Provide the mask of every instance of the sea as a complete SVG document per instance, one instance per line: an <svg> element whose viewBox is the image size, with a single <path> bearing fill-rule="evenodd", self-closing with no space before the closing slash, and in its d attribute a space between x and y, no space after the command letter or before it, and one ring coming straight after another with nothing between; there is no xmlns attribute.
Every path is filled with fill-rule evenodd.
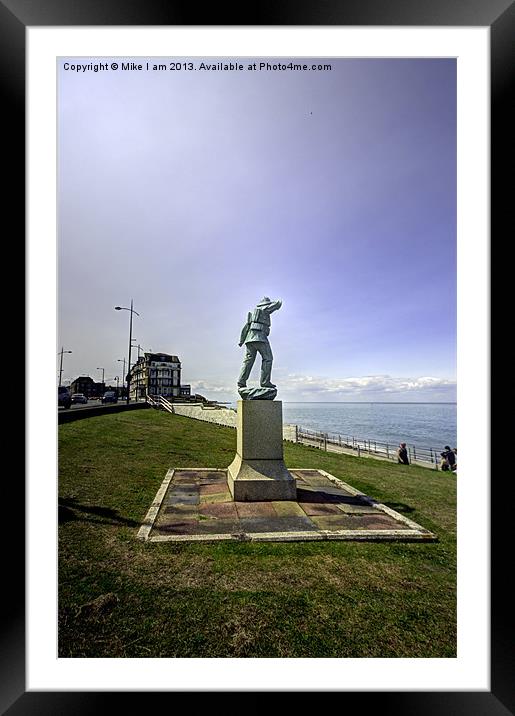
<svg viewBox="0 0 515 716"><path fill-rule="evenodd" d="M422 448L433 448L440 451L446 446L457 447L457 403L405 403L321 402L283 402L283 422L300 426L312 430L338 434L351 438L373 440L397 445L402 442Z"/></svg>

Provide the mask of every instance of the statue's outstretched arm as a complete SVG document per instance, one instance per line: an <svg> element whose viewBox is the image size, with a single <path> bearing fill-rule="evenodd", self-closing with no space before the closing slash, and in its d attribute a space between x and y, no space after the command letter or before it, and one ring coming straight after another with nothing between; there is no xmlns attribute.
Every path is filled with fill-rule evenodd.
<svg viewBox="0 0 515 716"><path fill-rule="evenodd" d="M263 306L263 310L267 313L271 313L281 308L282 304L282 300L275 300L277 301L272 301L264 307Z"/></svg>

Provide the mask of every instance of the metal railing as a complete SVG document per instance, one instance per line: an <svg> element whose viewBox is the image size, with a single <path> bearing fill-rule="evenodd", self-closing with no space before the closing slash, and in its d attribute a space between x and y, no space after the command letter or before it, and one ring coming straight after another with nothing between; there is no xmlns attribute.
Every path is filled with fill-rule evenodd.
<svg viewBox="0 0 515 716"><path fill-rule="evenodd" d="M160 409L165 410L173 414L174 410L172 403L162 396L156 396L146 395L146 402L153 407Z"/></svg>
<svg viewBox="0 0 515 716"><path fill-rule="evenodd" d="M384 442L377 440L345 436L341 434L325 432L308 429L298 425L285 425L285 436L297 443L301 443L327 451L338 452L355 452L358 457L365 455L397 462L397 451L399 444ZM438 471L441 459L441 451L431 447L427 448L421 448L414 445L406 445L409 463L417 463L427 466L431 465ZM162 396L149 396L145 400L153 407L174 413L174 407L172 403Z"/></svg>
<svg viewBox="0 0 515 716"><path fill-rule="evenodd" d="M359 457L363 454L397 462L397 450L400 445L371 439L345 436L335 433L330 433L312 430L296 425L295 430L296 442L307 444L328 451L355 451ZM441 459L440 451L434 448L421 448L414 445L406 445L409 462L414 463L430 464L438 470Z"/></svg>

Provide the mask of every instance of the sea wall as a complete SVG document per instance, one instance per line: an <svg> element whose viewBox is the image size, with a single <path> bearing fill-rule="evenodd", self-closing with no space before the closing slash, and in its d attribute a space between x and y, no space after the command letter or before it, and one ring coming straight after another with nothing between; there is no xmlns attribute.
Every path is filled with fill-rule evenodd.
<svg viewBox="0 0 515 716"><path fill-rule="evenodd" d="M206 406L201 403L186 404L173 403L173 409L174 413L183 416L236 428L236 422L237 414L235 410L221 406Z"/></svg>
<svg viewBox="0 0 515 716"><path fill-rule="evenodd" d="M187 404L173 403L173 409L174 413L179 415L235 428L237 424L237 413L235 409L222 406L207 406L201 403ZM296 441L296 425L283 425L283 440Z"/></svg>

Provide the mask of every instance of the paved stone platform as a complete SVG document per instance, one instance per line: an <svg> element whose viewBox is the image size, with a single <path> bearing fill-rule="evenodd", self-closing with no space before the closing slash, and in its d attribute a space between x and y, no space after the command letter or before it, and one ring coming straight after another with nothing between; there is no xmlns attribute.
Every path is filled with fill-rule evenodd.
<svg viewBox="0 0 515 716"><path fill-rule="evenodd" d="M366 540L436 541L435 535L409 519L322 470L304 469L290 469L297 482L297 501L233 502L227 482L227 470L211 469L180 469L169 470L138 533L138 538L145 541L165 541L188 542L228 540L246 541Z"/></svg>

